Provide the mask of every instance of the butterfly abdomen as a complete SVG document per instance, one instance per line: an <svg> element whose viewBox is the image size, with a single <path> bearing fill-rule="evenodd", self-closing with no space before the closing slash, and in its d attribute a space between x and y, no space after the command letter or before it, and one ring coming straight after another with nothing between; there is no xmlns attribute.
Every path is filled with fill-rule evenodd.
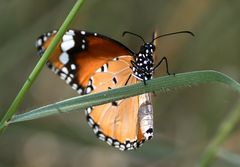
<svg viewBox="0 0 240 167"><path fill-rule="evenodd" d="M151 102L151 98L149 94L142 94L144 95L139 95L139 113L138 117L140 126L140 128L145 138L145 140L150 140L153 136L153 108Z"/></svg>

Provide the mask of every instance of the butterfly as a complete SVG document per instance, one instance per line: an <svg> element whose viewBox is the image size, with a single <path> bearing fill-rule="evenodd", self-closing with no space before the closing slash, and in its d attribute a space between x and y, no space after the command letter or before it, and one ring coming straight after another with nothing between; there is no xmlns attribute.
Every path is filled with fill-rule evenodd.
<svg viewBox="0 0 240 167"><path fill-rule="evenodd" d="M68 30L63 36L47 62L47 66L62 79L81 95L86 94L99 92L134 84L140 82L146 83L146 81L152 79L154 70L165 60L167 72L169 76L167 58L163 57L155 67L153 54L155 50L154 42L157 38L178 33L191 33L187 31L184 31L162 35L152 39L149 43L145 42L143 38L137 34L125 31L122 35L129 34L134 35L140 38L144 42L137 54L119 42L115 40L100 34L76 30ZM150 94L146 93L138 96L128 98L97 106L88 107L85 111L88 123L98 138L121 150L132 150L137 148L142 145L145 141L150 140L153 136L153 108ZM36 42L38 53L41 57L58 31L55 30L44 34L39 37Z"/></svg>

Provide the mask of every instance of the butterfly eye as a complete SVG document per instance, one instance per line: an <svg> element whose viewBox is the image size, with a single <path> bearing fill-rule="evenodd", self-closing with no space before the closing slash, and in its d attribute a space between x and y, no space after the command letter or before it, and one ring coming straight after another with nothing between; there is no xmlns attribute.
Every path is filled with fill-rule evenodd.
<svg viewBox="0 0 240 167"><path fill-rule="evenodd" d="M145 52L146 48L146 45L142 45L140 48L140 52Z"/></svg>

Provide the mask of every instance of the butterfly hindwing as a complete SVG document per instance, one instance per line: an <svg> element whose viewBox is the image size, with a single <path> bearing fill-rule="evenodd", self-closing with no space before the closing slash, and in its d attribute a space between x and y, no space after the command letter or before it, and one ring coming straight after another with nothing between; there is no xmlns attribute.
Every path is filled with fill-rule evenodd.
<svg viewBox="0 0 240 167"><path fill-rule="evenodd" d="M146 131L152 127L152 123L147 120L152 118L152 108L150 113L146 113L146 107L145 103L149 101L149 97L147 100L144 96L140 99L141 95L117 101L110 103L89 108L86 111L88 123L92 127L94 132L100 139L105 141L109 144L122 150L129 150L134 149L138 147L146 140L150 139L152 137L146 137ZM132 58L131 56L121 56L116 59L110 61L104 65L108 68L104 71L97 70L95 74L91 78L93 87L96 88L91 92L94 93L101 92L101 91L114 88L123 87L126 83L129 85L139 82L136 78L132 76L132 70L129 66ZM140 127L140 120L143 123ZM150 133L149 136L153 136Z"/></svg>

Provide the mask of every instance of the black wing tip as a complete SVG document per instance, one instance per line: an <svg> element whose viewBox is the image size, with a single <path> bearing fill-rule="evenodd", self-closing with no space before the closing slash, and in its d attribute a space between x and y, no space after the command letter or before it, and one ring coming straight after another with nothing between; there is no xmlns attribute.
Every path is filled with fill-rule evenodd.
<svg viewBox="0 0 240 167"><path fill-rule="evenodd" d="M56 34L57 30L53 30L51 31L50 31L46 33L45 33L38 37L35 43L35 47L37 48L37 52L39 56L42 56L45 50L43 46L44 44L49 38L50 37L54 34Z"/></svg>

